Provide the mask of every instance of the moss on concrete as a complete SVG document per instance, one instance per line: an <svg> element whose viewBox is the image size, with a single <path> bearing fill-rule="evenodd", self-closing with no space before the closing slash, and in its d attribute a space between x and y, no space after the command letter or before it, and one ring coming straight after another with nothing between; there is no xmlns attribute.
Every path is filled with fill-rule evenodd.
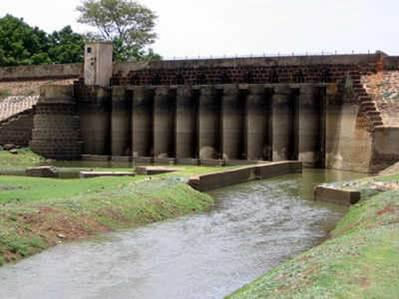
<svg viewBox="0 0 399 299"><path fill-rule="evenodd" d="M336 228L331 234L331 239L301 255L285 263L239 290L227 298L386 298L399 298L399 191L395 190L380 192L373 189L373 192L363 192L364 199L358 204L352 207L346 216L341 220ZM398 178L394 176L369 179L369 182L383 181L393 183ZM362 191L368 190L365 180L361 180Z"/></svg>

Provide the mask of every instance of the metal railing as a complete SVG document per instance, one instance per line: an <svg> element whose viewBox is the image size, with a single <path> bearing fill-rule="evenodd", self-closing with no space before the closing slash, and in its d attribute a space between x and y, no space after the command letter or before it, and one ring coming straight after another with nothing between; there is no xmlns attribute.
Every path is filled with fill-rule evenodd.
<svg viewBox="0 0 399 299"><path fill-rule="evenodd" d="M273 53L247 54L241 55L235 54L237 55L218 55L200 56L202 55L194 56L175 56L171 57L167 56L162 57L162 61L167 61L190 60L206 60L229 59L251 58L284 57L319 56L333 56L356 55L371 55L376 53L377 51L370 51L366 52L358 52L354 51L348 52L328 51L314 52L308 51L310 52L297 52L285 53L281 52Z"/></svg>

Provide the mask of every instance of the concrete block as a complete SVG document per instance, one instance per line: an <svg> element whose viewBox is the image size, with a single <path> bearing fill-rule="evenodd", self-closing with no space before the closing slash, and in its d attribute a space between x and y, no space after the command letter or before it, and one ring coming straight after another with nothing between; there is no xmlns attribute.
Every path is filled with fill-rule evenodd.
<svg viewBox="0 0 399 299"><path fill-rule="evenodd" d="M110 172L92 171L81 171L79 174L80 178L84 179L86 178L105 177L116 177L128 176L132 176L136 175L132 172Z"/></svg>
<svg viewBox="0 0 399 299"><path fill-rule="evenodd" d="M314 190L314 199L317 201L324 201L347 206L355 204L361 200L361 194L359 191L338 189L336 188L324 186L317 186Z"/></svg>
<svg viewBox="0 0 399 299"><path fill-rule="evenodd" d="M42 167L37 167L27 168L25 172L27 176L34 177L53 178L58 178L59 176L58 170L54 167L50 166L40 166Z"/></svg>
<svg viewBox="0 0 399 299"><path fill-rule="evenodd" d="M179 170L175 168L174 168L159 166L138 166L140 167L136 167L136 173L140 175L154 175L168 173L175 172Z"/></svg>

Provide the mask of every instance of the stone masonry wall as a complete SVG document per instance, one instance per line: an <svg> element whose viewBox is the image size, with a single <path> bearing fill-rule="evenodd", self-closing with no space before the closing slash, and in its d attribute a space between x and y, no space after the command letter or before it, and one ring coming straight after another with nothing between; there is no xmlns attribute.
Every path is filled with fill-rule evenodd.
<svg viewBox="0 0 399 299"><path fill-rule="evenodd" d="M385 63L391 67L396 64L396 60L382 53L358 55L299 56L283 57L243 58L167 61L115 64L111 85L168 85L191 84L214 84L247 83L253 84L264 83L308 83L335 82L346 77L348 73L359 72L363 74L369 74L385 68Z"/></svg>
<svg viewBox="0 0 399 299"><path fill-rule="evenodd" d="M33 123L33 111L29 111L21 114L19 114L6 122L1 124L0 129L0 145L10 144L14 144L23 147L29 146L29 141L31 140Z"/></svg>
<svg viewBox="0 0 399 299"><path fill-rule="evenodd" d="M33 80L56 79L61 79L78 78L83 75L83 64L63 64L41 65L34 65L11 67L0 67L0 82L9 81L24 81Z"/></svg>
<svg viewBox="0 0 399 299"><path fill-rule="evenodd" d="M44 86L41 91L41 95L35 109L34 122L31 145L32 150L48 158L63 160L68 160L79 159L82 152L81 146L80 127L80 120L76 110L76 101L73 95L73 86Z"/></svg>

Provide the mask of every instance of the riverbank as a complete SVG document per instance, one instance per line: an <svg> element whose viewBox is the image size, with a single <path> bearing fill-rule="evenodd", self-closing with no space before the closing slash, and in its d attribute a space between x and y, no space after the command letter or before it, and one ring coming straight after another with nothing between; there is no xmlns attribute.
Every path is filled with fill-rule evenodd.
<svg viewBox="0 0 399 299"><path fill-rule="evenodd" d="M331 238L322 244L285 263L234 293L227 298L348 298L399 298L399 192L396 188L399 180L399 175L393 175L343 183L344 187L361 191L362 197L361 201L353 206L331 234Z"/></svg>
<svg viewBox="0 0 399 299"><path fill-rule="evenodd" d="M4 170L17 169L21 169L25 167L29 167L44 162L45 160L44 158L34 153L30 150L26 148L21 149L15 149L13 153L9 151L0 149L0 171Z"/></svg>
<svg viewBox="0 0 399 299"><path fill-rule="evenodd" d="M178 172L156 176L114 177L102 177L90 179L57 179L35 178L19 176L0 176L0 265L16 261L63 242L88 238L104 232L125 228L130 228L209 209L213 204L213 200L210 196L196 191L188 186L186 182L190 176L211 172L220 171L223 167L189 167L177 166ZM0 152L0 163L4 168L15 167L30 167L44 160L28 150L19 150L18 154L14 154L4 151Z"/></svg>

